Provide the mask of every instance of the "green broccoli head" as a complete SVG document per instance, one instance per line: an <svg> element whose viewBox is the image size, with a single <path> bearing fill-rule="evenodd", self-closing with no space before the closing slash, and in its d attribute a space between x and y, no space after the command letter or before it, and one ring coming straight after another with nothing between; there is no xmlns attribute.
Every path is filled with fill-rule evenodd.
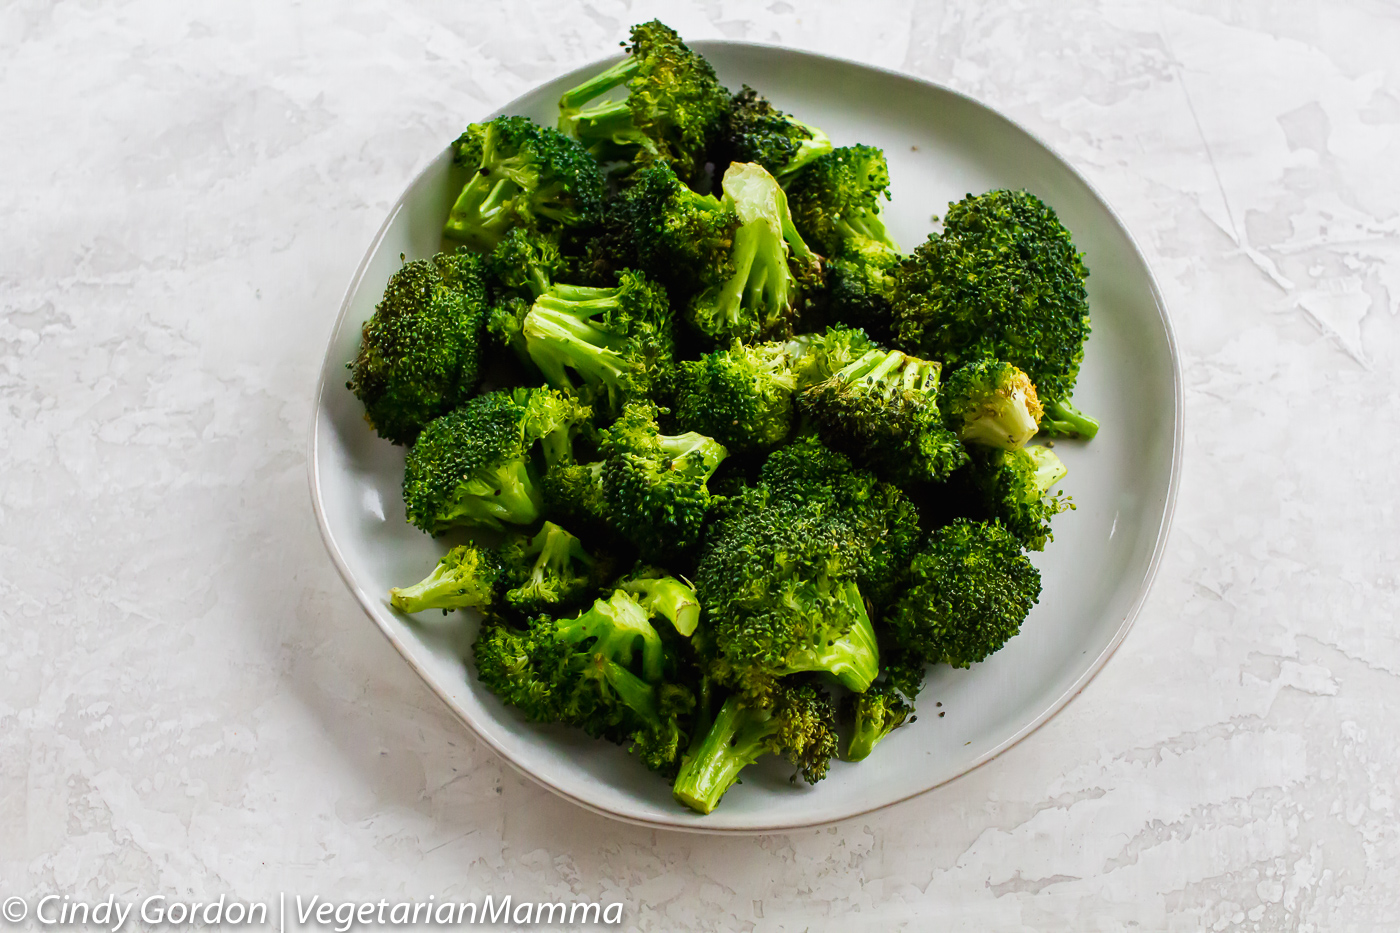
<svg viewBox="0 0 1400 933"><path fill-rule="evenodd" d="M347 366L352 371L347 386L366 406L366 418L382 436L396 444L411 444L427 422L455 408L476 389L480 359L480 341L487 310L486 294L475 256L443 253L430 259L407 262L392 276L372 317L363 325L359 353Z"/></svg>
<svg viewBox="0 0 1400 933"><path fill-rule="evenodd" d="M723 154L719 162L752 162L760 165L781 181L792 175L816 158L833 150L831 140L823 131L783 113L746 84L741 91L733 96L723 124L719 149Z"/></svg>
<svg viewBox="0 0 1400 933"><path fill-rule="evenodd" d="M524 226L545 230L597 223L603 202L604 178L594 158L574 140L553 129L543 128L524 116L501 116L483 124L472 124L454 144L454 162L472 172L451 209L444 228L444 235L483 252L493 249L513 226Z"/></svg>
<svg viewBox="0 0 1400 933"><path fill-rule="evenodd" d="M609 205L605 221L603 239L606 251L621 264L642 270L665 286L678 304L711 283L728 279L734 273L730 252L739 221L734 207L711 195L698 194L684 183L668 165L658 164L639 171L627 187Z"/></svg>
<svg viewBox="0 0 1400 933"><path fill-rule="evenodd" d="M1069 399L1078 374L1089 329L1085 266L1067 231L1051 208L1026 191L996 190L951 204L941 234L935 233L895 270L894 304L899 345L955 367L980 359L1001 359L1026 372L1049 413L1054 403Z"/></svg>
<svg viewBox="0 0 1400 933"><path fill-rule="evenodd" d="M942 482L968 458L958 438L945 427L938 405L939 364L909 356L901 352L872 347L852 358L857 343L838 330L814 339L800 370L809 377L823 375L819 380L805 384L796 397L798 408L807 417L827 444L901 483L920 481Z"/></svg>
<svg viewBox="0 0 1400 933"><path fill-rule="evenodd" d="M825 309L826 318L836 324L861 329L878 343L887 344L892 341L894 324L891 300L895 281L892 273L900 258L882 246L875 246L871 240L854 243L843 255L827 260L825 267L826 292Z"/></svg>
<svg viewBox="0 0 1400 933"><path fill-rule="evenodd" d="M731 100L706 59L688 48L675 31L656 21L633 26L627 58L565 93L560 100L560 129L574 134L595 157L603 162L624 161L641 167L665 163L692 188L704 185L706 157L718 136ZM624 101L607 100L608 92L625 85L629 93Z"/></svg>
<svg viewBox="0 0 1400 933"><path fill-rule="evenodd" d="M547 521L534 536L515 535L500 548L500 562L505 571L504 578L507 587L503 599L504 604L521 615L529 616L579 605L590 599L609 575L612 560L595 558L586 551L579 539L555 523Z"/></svg>
<svg viewBox="0 0 1400 933"><path fill-rule="evenodd" d="M820 261L794 228L785 193L771 174L757 164L735 162L724 172L722 204L734 211L738 221L725 264L707 263L702 270L711 276L691 299L686 316L697 329L711 338L748 340L761 336L790 334L801 304L803 289L812 290L821 280Z"/></svg>
<svg viewBox="0 0 1400 933"><path fill-rule="evenodd" d="M615 289L552 284L534 303L521 324L527 353L550 384L558 389L580 393L599 408L616 413L627 400L646 398L654 389L663 369L669 368L673 350L671 311L663 288L636 272L622 271Z"/></svg>
<svg viewBox="0 0 1400 933"><path fill-rule="evenodd" d="M975 453L971 467L973 480L980 493L988 513L997 520L1028 549L1041 550L1053 537L1049 522L1058 513L1076 508L1070 498L1062 494L1049 495L1050 491L1068 472L1056 454L1047 447L1032 446L1013 450L981 448Z"/></svg>
<svg viewBox="0 0 1400 933"><path fill-rule="evenodd" d="M729 452L714 440L694 432L671 436L661 434L657 423L658 409L650 403L629 403L613 426L600 433L599 447L602 455L601 488L609 523L624 537L635 544L645 559L663 560L685 554L697 544L713 500L706 483Z"/></svg>
<svg viewBox="0 0 1400 933"><path fill-rule="evenodd" d="M552 466L570 460L572 436L590 416L590 409L570 398L545 389L499 390L472 398L456 410L428 424L406 458L403 491L408 520L427 533L438 534L457 526L493 528L534 523L540 516L543 502L537 478Z"/></svg>
<svg viewBox="0 0 1400 933"><path fill-rule="evenodd" d="M501 624L483 626L473 647L478 676L483 685L535 722L558 722L582 728L590 735L631 743L648 766L664 771L674 769L685 737L684 719L695 705L687 687L665 680L669 662L662 641L641 605L630 595L618 589L573 619L539 616L523 631Z"/></svg>
<svg viewBox="0 0 1400 933"><path fill-rule="evenodd" d="M862 694L850 694L843 704L843 709L853 726L844 759L852 762L864 760L873 751L874 747L894 730L905 723L913 713L913 705L886 681L875 685Z"/></svg>
<svg viewBox="0 0 1400 933"><path fill-rule="evenodd" d="M912 561L910 587L886 615L885 624L896 642L927 660L965 668L990 656L1015 635L1038 598L1041 586L1040 574L1022 552L1020 541L998 523L958 519L934 532Z"/></svg>
<svg viewBox="0 0 1400 933"><path fill-rule="evenodd" d="M1036 389L1026 374L1012 364L994 360L978 360L959 367L948 376L939 401L949 427L965 442L984 446L1014 449L1024 446L1037 432L1043 412Z"/></svg>
<svg viewBox="0 0 1400 933"><path fill-rule="evenodd" d="M503 562L495 549L463 544L450 550L440 560L428 577L416 584L405 588L390 588L391 605L403 612L414 613L430 609L439 609L446 613L452 610L466 608L487 609L494 605L500 595L504 574Z"/></svg>
<svg viewBox="0 0 1400 933"><path fill-rule="evenodd" d="M883 152L874 146L857 145L835 149L813 160L790 184L788 194L793 222L805 240L827 257L841 257L852 251L881 250L890 258L900 251L887 231L880 213L882 200L889 201L889 172Z"/></svg>
<svg viewBox="0 0 1400 933"><path fill-rule="evenodd" d="M674 415L677 426L712 437L734 452L763 451L780 444L791 433L793 424L793 398L796 382L784 345L780 343L735 344L728 349L715 351L699 358L680 362L675 395Z"/></svg>
<svg viewBox="0 0 1400 933"><path fill-rule="evenodd" d="M703 814L711 813L745 768L765 754L779 754L797 768L809 784L826 777L830 759L836 755L837 745L833 707L828 694L812 684L793 680L775 691L770 704L756 708L734 695L725 701L708 732L685 757L672 789L677 801Z"/></svg>

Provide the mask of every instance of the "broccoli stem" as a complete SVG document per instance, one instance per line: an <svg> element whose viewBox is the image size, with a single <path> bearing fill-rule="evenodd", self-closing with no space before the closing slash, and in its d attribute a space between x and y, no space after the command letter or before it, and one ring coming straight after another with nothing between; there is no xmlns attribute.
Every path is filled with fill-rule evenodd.
<svg viewBox="0 0 1400 933"><path fill-rule="evenodd" d="M588 675L606 683L617 696L619 700L653 726L659 726L661 721L658 706L655 687L645 681L613 660L601 654L595 654L587 660Z"/></svg>
<svg viewBox="0 0 1400 933"><path fill-rule="evenodd" d="M853 733L844 756L847 761L860 761L869 756L875 746L897 727L902 725L912 711L908 704L886 693L880 696L858 697L855 707Z"/></svg>
<svg viewBox="0 0 1400 933"><path fill-rule="evenodd" d="M621 587L636 596L641 605L650 612L665 617L680 635L689 638L698 626L700 611L697 595L692 588L672 577L634 579L623 583Z"/></svg>
<svg viewBox="0 0 1400 933"><path fill-rule="evenodd" d="M833 147L831 139L823 130L810 124L793 120L811 135L800 143L797 151L789 162L777 172L777 177L781 179L788 177L815 159L831 151Z"/></svg>
<svg viewBox="0 0 1400 933"><path fill-rule="evenodd" d="M528 525L539 519L543 506L543 501L529 465L520 461L509 461L468 478L456 487L453 500L446 509L439 525L444 528L460 523L474 524L499 529L505 524Z"/></svg>
<svg viewBox="0 0 1400 933"><path fill-rule="evenodd" d="M835 220L835 227L842 239L848 242L859 237L877 242L899 254L899 248L888 232L877 210L862 210L841 216Z"/></svg>
<svg viewBox="0 0 1400 933"><path fill-rule="evenodd" d="M526 554L533 553L536 557L528 580L520 588L538 592L549 576L560 576L566 573L574 560L591 567L595 561L586 552L577 538L555 523L546 521L541 529L531 541Z"/></svg>
<svg viewBox="0 0 1400 933"><path fill-rule="evenodd" d="M623 339L610 335L588 322L590 315L616 305L612 290L567 286L554 286L533 305L522 326L527 352L551 385L558 389L577 390L578 386L566 371L571 368L586 382L606 387L611 402L616 402L623 376L630 367L620 352L626 346Z"/></svg>
<svg viewBox="0 0 1400 933"><path fill-rule="evenodd" d="M736 781L741 771L768 751L768 739L779 731L779 721L768 711L750 709L731 696L723 705L709 731L685 758L673 787L673 794L678 801L704 815L713 811L725 793Z"/></svg>
<svg viewBox="0 0 1400 933"><path fill-rule="evenodd" d="M1040 423L1040 430L1050 435L1091 439L1096 435L1099 429L1099 422L1083 414L1067 398L1045 403L1045 416Z"/></svg>
<svg viewBox="0 0 1400 933"><path fill-rule="evenodd" d="M828 639L822 644L800 650L788 656L783 674L806 671L822 671L832 674L844 686L856 693L864 693L879 673L879 657L877 640L862 597L854 582L844 584L836 594L844 614L851 617L851 627L838 638Z"/></svg>
<svg viewBox="0 0 1400 933"><path fill-rule="evenodd" d="M697 432L693 431L678 435L657 435L657 444L671 461L670 468L692 476L701 475L707 480L728 455L728 449L713 439Z"/></svg>
<svg viewBox="0 0 1400 933"><path fill-rule="evenodd" d="M735 234L731 257L735 272L722 286L716 303L720 325L716 333L731 332L743 321L743 308L755 309L760 322L771 322L791 307L794 281L787 266L785 243L766 218L757 217L739 227Z"/></svg>
<svg viewBox="0 0 1400 933"><path fill-rule="evenodd" d="M1034 464L1034 481L1041 495L1045 494L1056 484L1068 474L1068 469L1053 451L1046 447L1035 446L1023 448Z"/></svg>
<svg viewBox="0 0 1400 933"><path fill-rule="evenodd" d="M559 107L561 111L576 111L595 98L630 81L640 70L641 61L633 55L592 77L581 84L569 90L560 98ZM560 130L569 128L561 123Z"/></svg>
<svg viewBox="0 0 1400 933"><path fill-rule="evenodd" d="M642 650L642 677L649 683L659 683L663 675L663 645L646 612L631 595L617 589L608 600L598 599L590 609L571 620L558 620L558 634L562 641L576 644L593 638L591 652L620 664L629 665L639 642Z"/></svg>

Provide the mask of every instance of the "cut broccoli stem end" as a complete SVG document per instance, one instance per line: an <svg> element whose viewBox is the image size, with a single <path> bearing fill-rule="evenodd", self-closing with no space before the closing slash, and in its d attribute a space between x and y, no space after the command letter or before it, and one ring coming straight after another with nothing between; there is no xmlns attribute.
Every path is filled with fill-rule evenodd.
<svg viewBox="0 0 1400 933"><path fill-rule="evenodd" d="M1048 435L1074 438L1093 439L1099 430L1099 422L1083 414L1067 398L1045 404L1045 416L1040 423L1040 430Z"/></svg>
<svg viewBox="0 0 1400 933"><path fill-rule="evenodd" d="M673 794L679 802L704 815L712 812L743 770L769 750L769 739L778 731L779 723L771 714L746 708L734 696L724 703L709 730L685 758L673 787Z"/></svg>
<svg viewBox="0 0 1400 933"><path fill-rule="evenodd" d="M869 756L875 746L905 721L911 710L905 703L896 701L892 703L887 697L863 698L856 701L853 732L844 759L853 762L864 760Z"/></svg>
<svg viewBox="0 0 1400 933"><path fill-rule="evenodd" d="M972 418L965 418L959 432L959 438L965 442L1010 450L1021 448L1034 436L1038 428L1036 421L1022 398L998 396L971 414Z"/></svg>
<svg viewBox="0 0 1400 933"><path fill-rule="evenodd" d="M697 595L692 588L672 577L631 580L623 584L622 588L635 595L641 604L648 611L666 618L680 635L689 638L698 626L700 611Z"/></svg>
<svg viewBox="0 0 1400 933"><path fill-rule="evenodd" d="M416 584L405 588L393 588L389 590L392 606L406 613L415 613L431 609L451 610L465 608L481 608L490 604L495 598L494 579L485 578L480 574L483 568L480 554L466 545L452 551L439 562L428 577Z"/></svg>

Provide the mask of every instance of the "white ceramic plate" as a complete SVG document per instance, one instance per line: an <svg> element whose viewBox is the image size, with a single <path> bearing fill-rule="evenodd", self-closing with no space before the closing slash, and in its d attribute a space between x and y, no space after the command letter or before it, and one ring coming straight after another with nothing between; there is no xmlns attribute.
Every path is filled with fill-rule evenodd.
<svg viewBox="0 0 1400 933"><path fill-rule="evenodd" d="M925 715L891 735L870 758L858 765L834 762L827 780L811 787L790 784L791 769L773 759L750 768L713 814L701 817L673 803L668 786L617 747L564 728L531 725L481 687L463 657L475 633L475 619L413 621L389 608L387 589L421 579L447 547L406 524L400 493L403 451L374 436L346 384L345 362L355 355L360 332L401 256L424 258L439 250L442 222L461 182L445 149L413 180L375 239L348 289L325 357L311 442L310 478L315 511L328 549L351 590L391 642L471 730L522 772L584 808L649 826L714 831L779 831L851 817L919 795L982 764L1034 730L1078 693L1123 639L1148 590L1164 545L1176 491L1183 430L1180 380L1171 328L1151 274L1131 238L1104 202L1074 170L1026 131L979 103L928 82L822 56L741 43L696 42L729 88L749 83L783 109L826 130L838 146L862 142L884 147L893 180L888 226L907 251L923 240L950 200L998 187L1026 188L1054 207L1087 257L1093 332L1074 399L1103 425L1094 442L1057 444L1078 510L1057 517L1055 542L1035 559L1043 574L1044 594L1019 635L989 661L964 672L942 667L933 672L918 705ZM606 65L600 63L558 78L502 108L552 126L560 93ZM942 719L929 712L941 701Z"/></svg>

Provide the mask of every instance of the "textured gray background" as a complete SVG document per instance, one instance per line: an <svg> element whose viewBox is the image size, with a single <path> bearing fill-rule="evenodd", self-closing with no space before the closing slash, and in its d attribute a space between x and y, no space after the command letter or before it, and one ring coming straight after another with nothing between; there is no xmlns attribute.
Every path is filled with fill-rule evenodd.
<svg viewBox="0 0 1400 933"><path fill-rule="evenodd" d="M629 929L778 931L873 930L1368 930L1400 924L1400 826L1395 819L1400 650L1396 637L1396 325L1400 12L1383 2L820 2L580 3L58 3L18 0L0 7L0 795L0 895L57 892L88 898L155 893L264 900L283 890L330 897L624 899ZM340 294L388 208L416 169L471 119L548 77L613 51L629 23L660 13L686 35L771 41L907 70L964 91L1008 113L1062 151L1101 189L1141 241L1175 316L1186 383L1186 467L1175 528L1159 579L1137 625L1108 667L1062 715L992 764L916 802L832 828L765 838L709 838L640 831L589 815L531 785L470 739L363 616L325 556L309 507L304 454L315 378Z"/></svg>

